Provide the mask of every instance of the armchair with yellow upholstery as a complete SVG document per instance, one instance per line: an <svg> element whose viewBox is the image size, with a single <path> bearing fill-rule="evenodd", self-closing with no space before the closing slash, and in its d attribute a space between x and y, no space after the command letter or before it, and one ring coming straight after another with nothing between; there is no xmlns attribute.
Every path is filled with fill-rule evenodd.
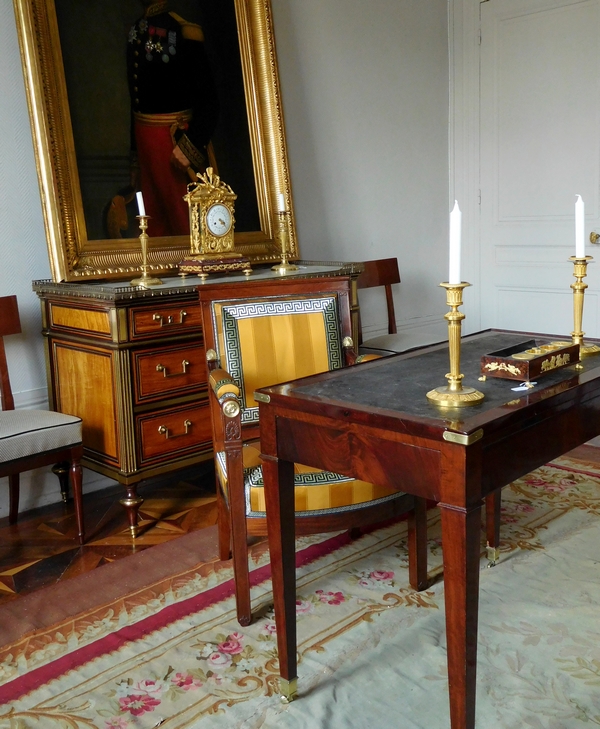
<svg viewBox="0 0 600 729"><path fill-rule="evenodd" d="M245 283L203 284L199 288L206 351L209 370L209 393L215 451L218 502L219 546L221 560L233 556L238 620L243 625L248 625L252 619L248 562L248 536L267 535L259 438L259 410L253 394L259 388L358 363L361 359L353 351L349 300L350 282L348 277L257 280ZM354 528L409 513L409 580L414 589L424 589L427 579L425 502L404 493L348 477L295 464L296 533L302 535Z"/></svg>

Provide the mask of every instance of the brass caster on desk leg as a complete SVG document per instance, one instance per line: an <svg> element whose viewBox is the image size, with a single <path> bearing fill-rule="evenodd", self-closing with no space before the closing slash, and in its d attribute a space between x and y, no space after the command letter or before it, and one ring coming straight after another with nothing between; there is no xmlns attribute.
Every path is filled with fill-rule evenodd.
<svg viewBox="0 0 600 729"><path fill-rule="evenodd" d="M500 550L496 547L492 547L488 544L486 548L487 553L488 563L487 567L490 568L496 565L500 558Z"/></svg>
<svg viewBox="0 0 600 729"><path fill-rule="evenodd" d="M281 698L282 703L289 703L294 700L297 696L297 678L288 681L288 680L279 677L279 687Z"/></svg>

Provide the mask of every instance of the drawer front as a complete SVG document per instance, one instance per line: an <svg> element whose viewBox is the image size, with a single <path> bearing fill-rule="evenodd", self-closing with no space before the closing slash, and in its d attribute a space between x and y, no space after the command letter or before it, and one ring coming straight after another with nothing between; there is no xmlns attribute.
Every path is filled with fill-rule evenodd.
<svg viewBox="0 0 600 729"><path fill-rule="evenodd" d="M167 397L189 394L201 391L207 385L207 373L204 346L196 344L189 344L142 351L133 353L133 360L135 388L135 397L138 404Z"/></svg>
<svg viewBox="0 0 600 729"><path fill-rule="evenodd" d="M63 306L55 302L49 302L49 325L55 331L71 332L79 334L83 333L108 339L111 339L111 324L109 311L75 306Z"/></svg>
<svg viewBox="0 0 600 729"><path fill-rule="evenodd" d="M212 450L212 432L208 400L188 407L173 408L149 415L145 415L137 417L138 447L141 466L156 462L171 460L175 457L183 457L192 453Z"/></svg>
<svg viewBox="0 0 600 729"><path fill-rule="evenodd" d="M173 336L184 332L201 331L201 309L199 303L192 301L190 302L180 302L176 304L157 304L151 307L137 308L130 309L130 340L161 336Z"/></svg>

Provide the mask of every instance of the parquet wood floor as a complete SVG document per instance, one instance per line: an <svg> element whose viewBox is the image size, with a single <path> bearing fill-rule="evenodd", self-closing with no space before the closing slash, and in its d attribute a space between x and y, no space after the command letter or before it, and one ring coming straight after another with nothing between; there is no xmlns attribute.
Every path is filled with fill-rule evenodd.
<svg viewBox="0 0 600 729"><path fill-rule="evenodd" d="M134 541L131 537L125 511L118 501L124 496L124 488L118 484L90 494L84 494L84 513L87 542L82 546L78 545L73 502L54 504L27 512L20 513L17 524L9 526L7 517L0 519L0 606L19 597L86 572L186 534L216 524L217 514L213 465L211 460L190 470L150 480L140 485L138 490L144 501L140 510L140 534Z"/></svg>

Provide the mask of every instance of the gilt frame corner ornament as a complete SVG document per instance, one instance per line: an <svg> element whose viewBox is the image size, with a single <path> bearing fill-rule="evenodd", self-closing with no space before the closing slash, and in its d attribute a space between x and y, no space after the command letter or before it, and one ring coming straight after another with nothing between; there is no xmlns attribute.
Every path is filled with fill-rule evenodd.
<svg viewBox="0 0 600 729"><path fill-rule="evenodd" d="M142 258L138 237L89 240L86 222L67 85L57 8L58 0L13 0L18 32L52 278L54 282L67 282L129 279L141 271ZM282 257L278 234L279 195L283 194L286 207L290 213L287 240L291 258L299 258L292 203L291 188L270 0L230 0L234 4L258 216L258 229L235 232L235 250L255 263L277 262ZM151 237L148 252L148 268L150 272L176 275L178 263L190 253L190 235Z"/></svg>

